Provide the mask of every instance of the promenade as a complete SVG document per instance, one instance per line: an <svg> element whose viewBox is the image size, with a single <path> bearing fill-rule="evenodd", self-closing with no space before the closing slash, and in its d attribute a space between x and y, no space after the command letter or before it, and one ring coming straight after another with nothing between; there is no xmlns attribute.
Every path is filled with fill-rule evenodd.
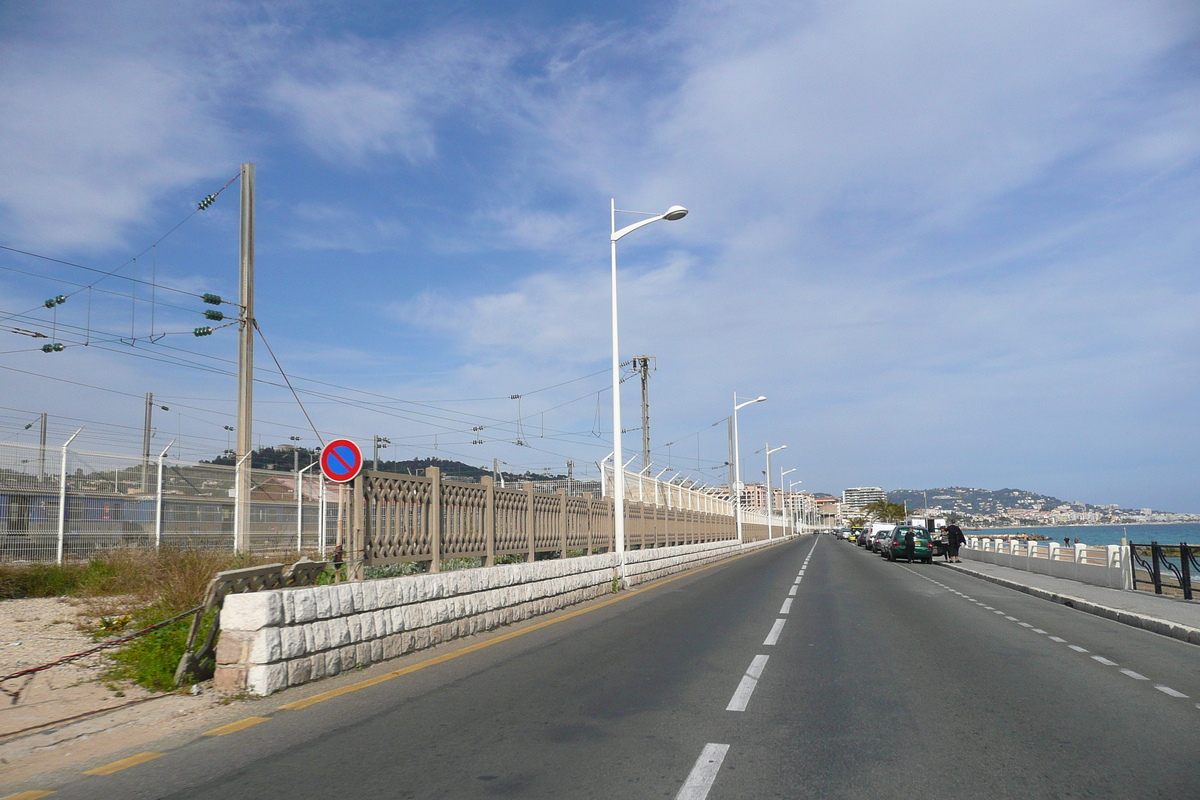
<svg viewBox="0 0 1200 800"><path fill-rule="evenodd" d="M1139 591L1128 591L1092 585L1068 579L972 560L969 551L963 551L964 561L960 563L936 562L942 566L1078 610L1195 644L1200 646L1200 602L1191 601Z"/></svg>

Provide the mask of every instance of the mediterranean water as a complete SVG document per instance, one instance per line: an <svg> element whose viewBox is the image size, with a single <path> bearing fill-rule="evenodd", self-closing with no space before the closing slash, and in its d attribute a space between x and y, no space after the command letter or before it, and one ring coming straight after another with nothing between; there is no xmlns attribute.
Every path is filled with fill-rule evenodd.
<svg viewBox="0 0 1200 800"><path fill-rule="evenodd" d="M1043 526L982 529L979 534L1014 534L1024 533L1041 535L1061 543L1065 537L1091 545L1111 545L1120 544L1123 537L1132 543L1147 544L1154 542L1166 545L1183 543L1200 544L1200 523L1169 523L1167 524L1113 525ZM976 531L963 531L969 536Z"/></svg>

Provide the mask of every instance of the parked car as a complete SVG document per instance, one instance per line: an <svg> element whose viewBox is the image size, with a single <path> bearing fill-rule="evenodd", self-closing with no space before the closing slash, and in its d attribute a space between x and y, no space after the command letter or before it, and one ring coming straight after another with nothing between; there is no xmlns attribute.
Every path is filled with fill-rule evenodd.
<svg viewBox="0 0 1200 800"><path fill-rule="evenodd" d="M923 527L909 526L897 526L884 538L883 555L890 561L895 561L906 558L906 539L909 533L912 533L914 549L913 558L918 559L926 563L932 563L934 550L928 532Z"/></svg>

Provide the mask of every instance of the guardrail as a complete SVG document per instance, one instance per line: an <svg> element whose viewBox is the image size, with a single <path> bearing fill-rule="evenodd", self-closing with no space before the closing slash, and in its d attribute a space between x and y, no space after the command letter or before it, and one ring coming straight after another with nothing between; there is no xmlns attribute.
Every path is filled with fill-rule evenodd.
<svg viewBox="0 0 1200 800"><path fill-rule="evenodd" d="M1098 546L1083 545L1065 546L1055 542L1008 540L986 537L968 536L966 547L960 552L964 557L1026 571L1046 574L1110 588L1134 589L1133 579L1125 549L1121 545Z"/></svg>
<svg viewBox="0 0 1200 800"><path fill-rule="evenodd" d="M1139 571L1147 576L1140 581L1153 586L1156 595L1181 593L1185 600L1192 600L1194 592L1193 576L1200 573L1200 546L1195 547L1183 542L1178 545L1159 545L1156 541L1149 544L1129 543L1132 588L1138 589Z"/></svg>

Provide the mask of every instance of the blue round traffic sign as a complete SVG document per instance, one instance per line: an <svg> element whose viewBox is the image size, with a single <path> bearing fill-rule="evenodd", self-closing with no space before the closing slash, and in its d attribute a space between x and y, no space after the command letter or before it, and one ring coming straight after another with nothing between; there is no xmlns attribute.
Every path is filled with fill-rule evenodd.
<svg viewBox="0 0 1200 800"><path fill-rule="evenodd" d="M359 473L363 466L363 458L360 448L352 441L345 439L339 439L328 442L321 451L320 464L322 472L328 480L337 483L343 483L353 480Z"/></svg>

